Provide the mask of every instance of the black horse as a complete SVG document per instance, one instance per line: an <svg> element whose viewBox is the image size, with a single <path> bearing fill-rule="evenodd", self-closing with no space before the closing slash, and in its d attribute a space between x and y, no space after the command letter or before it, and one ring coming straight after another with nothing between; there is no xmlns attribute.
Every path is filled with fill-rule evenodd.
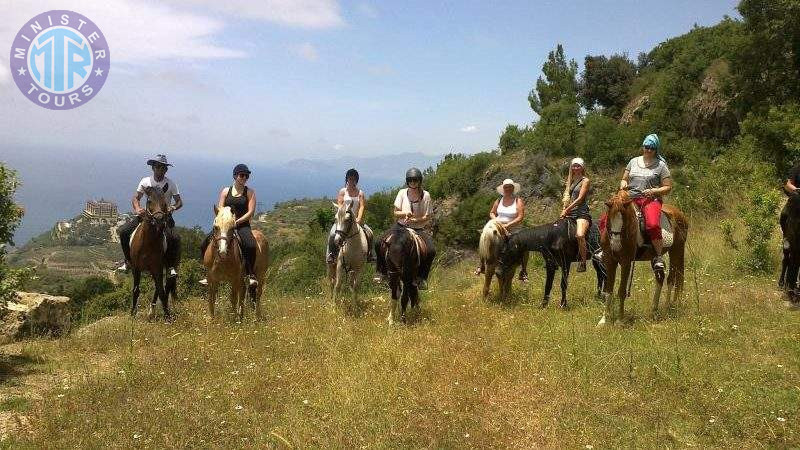
<svg viewBox="0 0 800 450"><path fill-rule="evenodd" d="M540 225L530 229L524 229L510 236L501 251L498 265L496 271L500 284L501 298L505 298L510 291L510 287L516 267L520 264L524 251L536 251L541 253L545 261L546 275L544 294L541 307L546 307L549 301L551 291L556 270L560 267L562 275L561 280L561 295L560 308L567 308L567 288L571 263L580 260L577 238L575 237L576 225L572 219L561 219L553 223ZM605 270L596 254L599 249L599 230L594 222L588 231L587 239L588 253L592 256L591 261L597 276L597 296L600 297L606 280Z"/></svg>
<svg viewBox="0 0 800 450"><path fill-rule="evenodd" d="M791 301L795 302L800 299L800 295L797 291L798 272L800 271L800 195L796 194L791 194L781 214L780 222L784 237L784 243L782 267L781 273L779 281L779 285L785 289Z"/></svg>
<svg viewBox="0 0 800 450"><path fill-rule="evenodd" d="M409 302L413 308L419 306L419 285L427 280L435 254L435 249L431 238L425 232L417 231L396 224L381 237L375 244L377 271L388 278L392 295L392 299L388 319L390 324L394 323L398 300L400 300L400 318L405 322L405 312Z"/></svg>

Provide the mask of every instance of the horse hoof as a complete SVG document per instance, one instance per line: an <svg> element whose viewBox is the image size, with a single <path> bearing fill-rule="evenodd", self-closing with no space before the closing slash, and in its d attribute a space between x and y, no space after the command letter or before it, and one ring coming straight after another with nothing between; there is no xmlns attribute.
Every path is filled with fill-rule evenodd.
<svg viewBox="0 0 800 450"><path fill-rule="evenodd" d="M566 301L563 301L559 303L559 308L563 310L565 310L569 307L568 306Z"/></svg>

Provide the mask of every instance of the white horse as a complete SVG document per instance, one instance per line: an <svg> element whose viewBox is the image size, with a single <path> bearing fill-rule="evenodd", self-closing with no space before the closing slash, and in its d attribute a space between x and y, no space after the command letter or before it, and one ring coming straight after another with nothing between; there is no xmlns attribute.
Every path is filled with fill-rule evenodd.
<svg viewBox="0 0 800 450"><path fill-rule="evenodd" d="M495 270L504 241L508 236L508 231L502 224L494 219L487 222L482 231L479 243L479 256L484 273L483 298L487 298L490 290L491 282L492 278L495 274ZM503 282L499 278L497 282Z"/></svg>
<svg viewBox="0 0 800 450"><path fill-rule="evenodd" d="M339 248L338 254L334 263L328 265L328 275L332 282L332 295L334 302L337 304L342 285L349 275L352 292L352 300L354 305L357 299L361 272L365 264L368 250L368 243L366 234L363 229L356 221L355 214L352 210L352 202L346 201L340 206L333 202L335 212L335 226L334 245Z"/></svg>

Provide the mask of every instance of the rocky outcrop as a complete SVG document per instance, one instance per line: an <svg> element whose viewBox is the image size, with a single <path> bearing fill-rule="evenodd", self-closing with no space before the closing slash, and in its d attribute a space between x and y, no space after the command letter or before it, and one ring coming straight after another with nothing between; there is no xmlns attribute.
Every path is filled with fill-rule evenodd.
<svg viewBox="0 0 800 450"><path fill-rule="evenodd" d="M15 298L2 305L0 328L0 345L31 335L59 335L69 331L71 323L70 299L67 297L36 293L17 292Z"/></svg>

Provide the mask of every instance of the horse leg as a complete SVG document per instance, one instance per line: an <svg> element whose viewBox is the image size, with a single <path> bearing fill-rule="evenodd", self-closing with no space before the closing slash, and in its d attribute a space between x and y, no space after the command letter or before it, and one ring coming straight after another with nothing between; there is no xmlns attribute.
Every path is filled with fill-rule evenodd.
<svg viewBox="0 0 800 450"><path fill-rule="evenodd" d="M615 281L617 265L615 261L612 266L610 262L604 264L606 276L603 295L604 301L604 311L603 315L596 326L603 326L608 323L613 322L614 318L613 313L613 308L614 296L613 292Z"/></svg>
<svg viewBox="0 0 800 450"><path fill-rule="evenodd" d="M209 284L207 296L209 318L213 320L215 311L215 304L217 296L218 283L215 281L210 281Z"/></svg>
<svg viewBox="0 0 800 450"><path fill-rule="evenodd" d="M236 292L236 311L239 323L243 323L245 308L245 304L246 286L243 280Z"/></svg>
<svg viewBox="0 0 800 450"><path fill-rule="evenodd" d="M357 268L351 272L352 280L351 278L352 298L352 305L357 305L360 283L361 268Z"/></svg>
<svg viewBox="0 0 800 450"><path fill-rule="evenodd" d="M252 300L257 320L263 319L261 307L261 298L263 291L263 285L264 277L262 276L258 281L258 286L256 286Z"/></svg>
<svg viewBox="0 0 800 450"><path fill-rule="evenodd" d="M561 293L561 297L560 308L565 309L567 308L567 300L568 282L570 270L571 262L567 261L561 266L561 279L560 283Z"/></svg>
<svg viewBox="0 0 800 450"><path fill-rule="evenodd" d="M485 301L489 294L491 285L491 281L494 274L495 268L494 264L487 263L485 265L484 278L484 282L482 292L482 296Z"/></svg>
<svg viewBox="0 0 800 450"><path fill-rule="evenodd" d="M624 321L624 306L625 300L629 294L628 289L628 284L631 274L631 270L632 262L630 261L620 263L620 270L621 274L620 279L620 285L618 294L619 298L619 305L617 319L619 321Z"/></svg>
<svg viewBox="0 0 800 450"><path fill-rule="evenodd" d="M655 279L655 287L653 295L651 311L651 316L653 320L657 320L659 312L659 304L661 291L663 287L664 281L664 271L654 271Z"/></svg>
<svg viewBox="0 0 800 450"><path fill-rule="evenodd" d="M133 318L136 314L138 299L140 292L141 271L139 269L133 268L133 283L132 296L131 311L131 315Z"/></svg>
<svg viewBox="0 0 800 450"><path fill-rule="evenodd" d="M342 263L337 263L335 280L333 292L333 298L334 304L338 304L338 298L341 290L342 284L346 278L346 273Z"/></svg>
<svg viewBox="0 0 800 450"><path fill-rule="evenodd" d="M596 298L601 299L606 280L605 270L601 263L597 262L593 257L592 259L592 264L594 268L596 275L597 280L596 285Z"/></svg>
<svg viewBox="0 0 800 450"><path fill-rule="evenodd" d="M544 290L544 297L540 305L541 308L544 308L548 305L553 284L555 273L558 266L553 263L547 260L546 267L546 280Z"/></svg>

